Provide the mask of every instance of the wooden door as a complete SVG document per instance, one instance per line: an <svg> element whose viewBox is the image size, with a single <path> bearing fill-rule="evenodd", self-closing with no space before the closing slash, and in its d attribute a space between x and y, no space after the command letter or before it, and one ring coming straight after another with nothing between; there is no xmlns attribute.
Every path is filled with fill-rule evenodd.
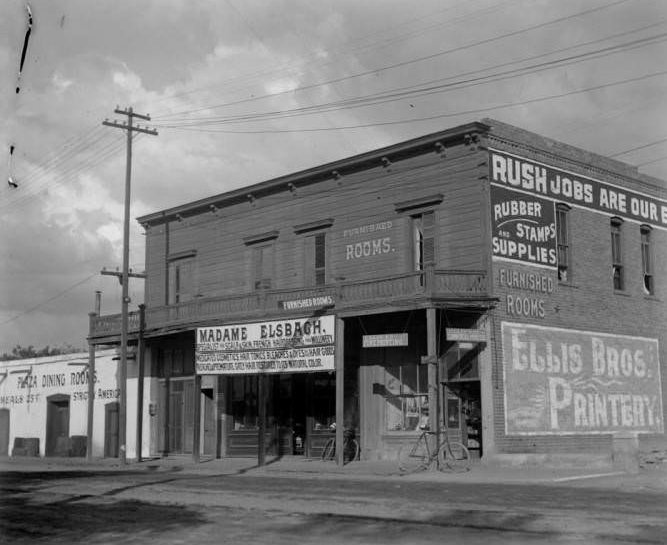
<svg viewBox="0 0 667 545"><path fill-rule="evenodd" d="M112 402L105 405L105 423L104 446L104 457L115 458L119 456L119 402Z"/></svg>
<svg viewBox="0 0 667 545"><path fill-rule="evenodd" d="M47 422L46 439L45 456L69 456L69 396L60 394L55 395L47 398Z"/></svg>
<svg viewBox="0 0 667 545"><path fill-rule="evenodd" d="M202 431L203 443L202 454L206 456L215 456L216 452L216 432L215 409L214 396L213 389L205 389L201 391L202 401Z"/></svg>
<svg viewBox="0 0 667 545"><path fill-rule="evenodd" d="M0 409L0 456L7 456L9 448L9 421L10 413L9 409Z"/></svg>

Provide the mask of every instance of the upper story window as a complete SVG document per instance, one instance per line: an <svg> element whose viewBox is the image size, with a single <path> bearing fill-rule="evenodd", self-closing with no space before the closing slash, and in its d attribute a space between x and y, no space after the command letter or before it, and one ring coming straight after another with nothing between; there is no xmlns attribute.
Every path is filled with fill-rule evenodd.
<svg viewBox="0 0 667 545"><path fill-rule="evenodd" d="M622 228L623 222L620 218L614 217L610 221L611 237L612 263L612 270L613 286L615 290L624 290L624 271L622 255Z"/></svg>
<svg viewBox="0 0 667 545"><path fill-rule="evenodd" d="M315 235L306 237L306 272L310 285L323 286L326 282L326 233L319 233Z"/></svg>
<svg viewBox="0 0 667 545"><path fill-rule="evenodd" d="M196 294L196 263L194 253L190 252L187 257L181 257L171 258L168 263L168 291L167 304L176 304L186 302L192 300Z"/></svg>
<svg viewBox="0 0 667 545"><path fill-rule="evenodd" d="M274 277L274 242L253 247L253 268L254 272L253 276L254 290L263 289L271 289Z"/></svg>
<svg viewBox="0 0 667 545"><path fill-rule="evenodd" d="M645 224L640 227L641 243L642 273L643 283L643 287L646 294L653 294L654 290L654 281L652 268L651 247L651 228Z"/></svg>
<svg viewBox="0 0 667 545"><path fill-rule="evenodd" d="M570 235L569 214L570 208L566 205L562 204L558 204L556 208L557 251L558 281L565 282L571 281L570 246Z"/></svg>
<svg viewBox="0 0 667 545"><path fill-rule="evenodd" d="M414 271L423 271L426 266L435 264L435 213L432 211L428 211L412 216L413 249Z"/></svg>
<svg viewBox="0 0 667 545"><path fill-rule="evenodd" d="M296 235L303 235L304 253L304 281L307 286L324 286L327 281L327 242L328 238L327 231L333 224L334 220L329 218L293 226Z"/></svg>
<svg viewBox="0 0 667 545"><path fill-rule="evenodd" d="M278 230L248 236L243 239L245 245L249 246L251 266L251 283L252 289L258 290L265 289L270 289L275 286L275 241L279 234Z"/></svg>

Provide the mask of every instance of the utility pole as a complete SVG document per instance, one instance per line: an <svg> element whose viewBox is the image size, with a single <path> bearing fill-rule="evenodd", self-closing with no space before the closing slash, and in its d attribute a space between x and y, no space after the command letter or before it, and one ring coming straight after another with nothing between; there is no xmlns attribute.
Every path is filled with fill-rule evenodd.
<svg viewBox="0 0 667 545"><path fill-rule="evenodd" d="M127 382L127 353L128 331L128 306L130 299L128 294L129 274L129 227L130 205L132 146L133 133L143 133L151 135L158 135L156 130L133 125L134 118L150 121L150 116L135 113L130 106L126 111L116 107L114 113L127 116L127 122L111 122L107 119L101 124L127 131L127 146L124 217L123 257L121 281L122 287L121 330L120 379L119 436L120 445L119 450L120 462L126 464L126 442ZM141 449L141 445L137 445L137 449Z"/></svg>

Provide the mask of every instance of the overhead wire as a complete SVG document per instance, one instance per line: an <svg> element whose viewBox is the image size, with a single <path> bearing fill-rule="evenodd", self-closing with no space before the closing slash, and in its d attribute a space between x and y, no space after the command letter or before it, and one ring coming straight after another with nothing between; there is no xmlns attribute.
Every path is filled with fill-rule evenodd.
<svg viewBox="0 0 667 545"><path fill-rule="evenodd" d="M226 103L172 113L153 117L154 122L176 115L191 113L255 101L270 97L274 97L323 86L369 75L376 75L381 72L413 64L474 47L491 43L511 37L583 16L625 3L631 0L616 0L615 2L592 8L573 14L556 18L548 21L482 40L423 56L344 76L287 90L239 100L230 103Z"/></svg>
<svg viewBox="0 0 667 545"><path fill-rule="evenodd" d="M314 132L337 130L349 130L363 128L395 125L428 121L499 110L556 99L640 81L667 74L667 71L659 71L635 77L588 87L582 89L549 95L521 101L510 102L491 106L476 108L449 113L445 113L408 119L379 122L374 122L334 127L326 127L290 129L237 130L211 129L184 127L170 127L171 130L235 134L268 134Z"/></svg>
<svg viewBox="0 0 667 545"><path fill-rule="evenodd" d="M667 33L660 34L596 50L497 73L470 79L456 81L451 83L419 88L412 86L402 89L411 89L405 92L400 89L332 102L290 109L250 114L242 114L226 117L202 117L159 124L157 126L171 128L178 126L195 126L227 124L233 124L241 122L270 120L352 108L356 108L385 103L407 98L414 98L501 81L520 76L528 75L599 58L617 53L630 51L636 48L667 41Z"/></svg>

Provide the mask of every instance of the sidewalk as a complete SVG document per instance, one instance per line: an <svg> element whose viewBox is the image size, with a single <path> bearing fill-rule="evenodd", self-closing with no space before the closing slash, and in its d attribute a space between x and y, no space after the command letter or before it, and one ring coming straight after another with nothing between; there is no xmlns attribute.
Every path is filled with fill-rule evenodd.
<svg viewBox="0 0 667 545"><path fill-rule="evenodd" d="M297 457L267 458L264 467L258 467L256 458L231 458L204 460L195 464L190 457L174 457L144 460L140 462L132 461L122 465L118 459L96 459L90 462L82 458L0 458L0 473L15 471L35 472L44 471L131 472L170 472L185 476L222 475L280 477L316 479L337 479L459 483L534 484L602 488L627 491L647 491L667 494L667 463L652 464L641 469L637 474L609 471L491 466L475 464L469 472L461 473L443 472L432 470L401 476L395 461L358 461L339 467L335 463Z"/></svg>

